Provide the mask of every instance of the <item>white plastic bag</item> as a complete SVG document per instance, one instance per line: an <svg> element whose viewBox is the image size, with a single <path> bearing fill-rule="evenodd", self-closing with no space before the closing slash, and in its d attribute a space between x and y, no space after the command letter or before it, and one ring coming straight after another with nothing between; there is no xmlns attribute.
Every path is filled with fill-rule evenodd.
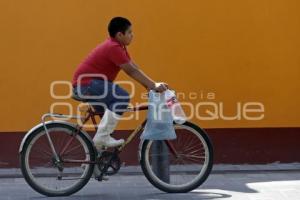
<svg viewBox="0 0 300 200"><path fill-rule="evenodd" d="M175 123L180 124L181 124L185 123L186 119L186 116L181 106L176 97L175 92L176 91L170 90L169 89L164 92L167 105L170 109L171 110L171 114Z"/></svg>
<svg viewBox="0 0 300 200"><path fill-rule="evenodd" d="M148 105L147 122L143 132L140 138L142 139L155 140L167 140L176 139L176 135L173 124L173 119L172 117L170 108L167 106L166 101L165 94L163 93L159 93L155 92L151 89L149 93Z"/></svg>

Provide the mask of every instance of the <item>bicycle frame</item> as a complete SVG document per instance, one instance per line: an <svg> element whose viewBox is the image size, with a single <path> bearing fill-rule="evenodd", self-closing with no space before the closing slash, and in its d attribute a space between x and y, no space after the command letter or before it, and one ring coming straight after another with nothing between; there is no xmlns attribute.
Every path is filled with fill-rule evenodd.
<svg viewBox="0 0 300 200"><path fill-rule="evenodd" d="M56 161L60 162L60 159L55 149L47 128L45 122L46 122L46 118L51 117L60 118L77 119L81 119L82 124L80 126L78 123L76 128L77 132L73 134L78 134L81 129L82 129L84 124L90 119L92 120L93 125L95 129L96 132L97 130L97 123L95 117L96 116L102 117L104 113L102 112L98 112L94 111L92 107L90 105L86 105L88 106L87 115L84 117L76 115L66 115L55 113L48 113L43 115L42 118L42 122L51 150L56 160ZM129 143L130 143L137 133L142 130L146 123L145 119L144 122L133 131L126 140L117 150L120 151ZM125 112L134 112L142 110L147 110L149 106L145 105L141 105L143 106L130 107L129 106ZM63 154L71 143L74 138L72 137L67 143L64 147L61 152L61 154ZM77 162L79 161L69 160L68 161L64 160L64 162ZM85 163L96 163L94 162L89 162L80 161L78 162Z"/></svg>
<svg viewBox="0 0 300 200"><path fill-rule="evenodd" d="M42 123L44 128L52 151L56 160L56 161L61 162L59 157L53 145L53 143L50 136L46 126L45 124L45 120L47 117L66 118L74 118L81 119L82 123L82 125L77 124L75 135L79 133L79 132L83 127L84 124L90 119L91 119L94 127L97 132L97 123L95 117L96 116L102 117L104 113L105 112L98 112L94 111L90 104L86 106L88 106L87 115L83 117L76 115L66 115L54 113L48 113L43 115L42 118ZM127 144L129 144L138 133L145 127L147 120L145 119L142 124L141 124L132 132L121 146L117 148L117 151L121 152ZM140 106L130 107L129 106L125 112L134 112L144 110L148 110L148 105L142 105ZM177 157L177 153L175 149L171 143L167 140L165 140L166 143L172 154L176 157ZM96 162L91 161L87 161L71 160L67 159L69 160L65 160L62 162L75 163L84 163L88 164L91 163L95 164ZM71 143L74 138L73 136L67 143L64 147L60 153L63 154Z"/></svg>
<svg viewBox="0 0 300 200"><path fill-rule="evenodd" d="M134 137L143 129L145 125L147 120L144 120L142 124L137 127L129 136L125 141L118 149L118 151L122 151L122 150L127 144L131 142ZM97 124L95 118L95 116L100 115L98 116L102 117L104 113L98 113L94 111L93 110L89 104L88 106L88 113L87 117L83 120L83 124L85 123L91 118L92 121L96 131L97 129ZM126 108L128 109L124 112L134 112L144 110L148 110L148 106L147 105L144 105L140 106L132 107Z"/></svg>

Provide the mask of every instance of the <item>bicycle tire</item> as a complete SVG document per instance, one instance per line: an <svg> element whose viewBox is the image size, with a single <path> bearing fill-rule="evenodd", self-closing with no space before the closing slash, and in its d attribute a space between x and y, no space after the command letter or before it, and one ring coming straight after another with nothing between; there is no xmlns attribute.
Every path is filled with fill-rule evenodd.
<svg viewBox="0 0 300 200"><path fill-rule="evenodd" d="M199 179L192 184L188 185L184 187L170 186L172 185L165 184L158 180L157 177L153 176L153 173L151 172L149 164L147 164L146 159L146 150L148 146L151 141L149 140L144 140L142 146L140 164L143 172L148 181L155 187L165 192L170 193L185 193L193 190L200 186L208 177L212 169L213 163L213 147L211 142L207 134L203 129L196 125L190 122L186 122L181 126L186 126L191 128L195 130L199 136L201 136L205 142L207 146L209 156L208 159L208 163L204 173L203 174Z"/></svg>
<svg viewBox="0 0 300 200"><path fill-rule="evenodd" d="M46 190L42 187L34 182L30 176L29 173L26 168L26 156L28 148L28 146L31 142L36 137L43 131L44 131L44 127L42 126L32 132L26 140L24 144L23 149L20 153L20 160L19 158L21 171L26 181L33 189L39 193L50 197L57 196L68 196L78 191L86 185L91 177L93 173L94 168L94 164L91 164L84 178L77 184L73 187L67 190L63 191L56 191ZM87 146L89 151L91 161L95 161L95 154L93 144L92 145L90 141L80 130L78 134L78 135ZM57 122L57 123L46 124L47 129L56 128L64 128L71 131L76 131L77 129L73 126Z"/></svg>

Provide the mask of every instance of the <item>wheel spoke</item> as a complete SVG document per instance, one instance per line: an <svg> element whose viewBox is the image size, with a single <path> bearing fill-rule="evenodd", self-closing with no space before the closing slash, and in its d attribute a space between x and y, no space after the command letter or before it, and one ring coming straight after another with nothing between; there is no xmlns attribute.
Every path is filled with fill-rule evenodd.
<svg viewBox="0 0 300 200"><path fill-rule="evenodd" d="M51 163L53 162L49 161L47 163L43 165L43 167L47 167L51 166Z"/></svg>
<svg viewBox="0 0 300 200"><path fill-rule="evenodd" d="M193 154L202 150L200 149L196 150L195 150L191 152L189 152L189 154Z"/></svg>
<svg viewBox="0 0 300 200"><path fill-rule="evenodd" d="M182 154L181 156L192 158L205 158L205 156L200 156L190 155Z"/></svg>
<svg viewBox="0 0 300 200"><path fill-rule="evenodd" d="M199 160L195 158L189 157L182 157L183 160L187 160L192 161L197 163L198 161L199 163Z"/></svg>
<svg viewBox="0 0 300 200"><path fill-rule="evenodd" d="M47 156L52 157L52 154L40 148L34 148L33 151L39 154L41 153Z"/></svg>
<svg viewBox="0 0 300 200"><path fill-rule="evenodd" d="M73 147L65 152L63 155L68 155L69 152L70 154L70 152L79 148L82 147L81 144L76 145L78 146Z"/></svg>
<svg viewBox="0 0 300 200"><path fill-rule="evenodd" d="M61 152L62 148L63 149L66 138L68 138L69 135L67 134L63 134L58 146L58 152Z"/></svg>
<svg viewBox="0 0 300 200"><path fill-rule="evenodd" d="M187 148L182 149L186 152L190 150L192 150L200 144L196 144L193 146L191 146Z"/></svg>

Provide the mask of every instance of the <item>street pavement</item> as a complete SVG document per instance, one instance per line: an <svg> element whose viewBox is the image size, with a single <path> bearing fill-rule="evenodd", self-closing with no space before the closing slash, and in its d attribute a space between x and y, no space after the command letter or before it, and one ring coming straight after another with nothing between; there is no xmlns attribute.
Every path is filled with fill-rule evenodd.
<svg viewBox="0 0 300 200"><path fill-rule="evenodd" d="M237 171L227 170L221 171L215 170L203 185L189 193L177 194L170 194L162 192L151 185L141 173L131 174L122 173L110 177L109 181L99 182L92 178L86 186L78 192L68 197L46 197L36 192L28 186L24 179L20 177L12 177L0 178L0 200L45 200L49 199L54 200L58 199L83 200L161 200L181 200L204 199L253 200L300 200L300 170L283 170L235 170Z"/></svg>

